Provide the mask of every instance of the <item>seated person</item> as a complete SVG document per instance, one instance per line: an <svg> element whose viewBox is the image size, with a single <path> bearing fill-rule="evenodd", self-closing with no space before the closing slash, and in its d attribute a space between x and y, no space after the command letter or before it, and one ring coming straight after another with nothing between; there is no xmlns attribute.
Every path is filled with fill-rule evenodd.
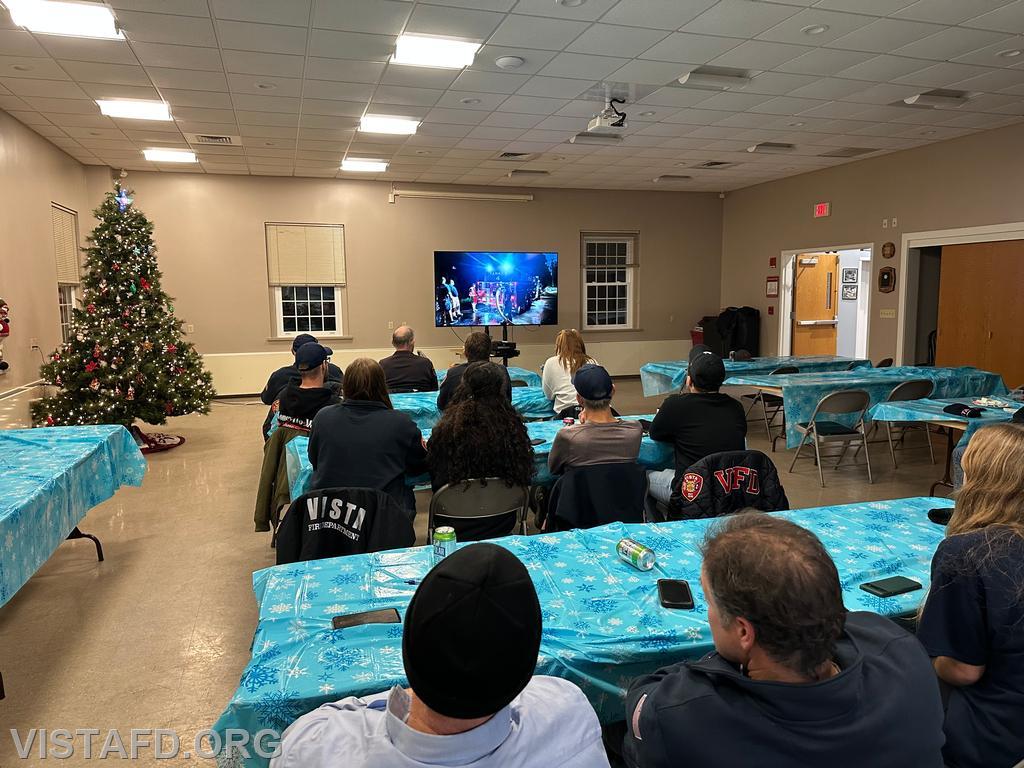
<svg viewBox="0 0 1024 768"><path fill-rule="evenodd" d="M272 373L260 395L261 401L266 405L271 406L275 403L283 389L290 383L298 383L300 379L297 365L293 364L278 369ZM326 380L327 384L336 391L340 391L343 376L341 370L335 365L328 362L328 370ZM318 343L317 338L309 334L300 334L293 339L291 351L294 357L300 347L307 343ZM265 420L262 430L264 441L268 438L275 408L272 407Z"/></svg>
<svg viewBox="0 0 1024 768"><path fill-rule="evenodd" d="M548 457L548 466L551 474L561 474L565 469L576 466L636 462L644 430L639 421L620 421L612 413L611 402L615 389L610 376L604 368L595 364L586 364L578 370L572 380L580 407L579 424L564 427L557 433Z"/></svg>
<svg viewBox="0 0 1024 768"><path fill-rule="evenodd" d="M308 453L313 471L310 490L343 487L371 488L389 493L413 517L415 513L415 499L411 490L405 483L405 474L418 475L424 471L426 454L420 430L407 414L393 409L387 390L384 373L379 364L368 358L358 358L346 368L343 386L344 399L341 403L324 408L315 416L309 439Z"/></svg>
<svg viewBox="0 0 1024 768"><path fill-rule="evenodd" d="M500 478L512 486L529 487L534 470L534 453L524 423L504 394L508 375L503 366L490 362L474 362L467 366L455 395L431 434L427 446L432 488L436 491L447 484L482 478ZM505 516L479 520L464 520L455 525L459 541L473 540L508 534L513 523Z"/></svg>
<svg viewBox="0 0 1024 768"><path fill-rule="evenodd" d="M457 550L434 567L420 583L405 613L401 652L410 688L397 687L374 695L328 703L296 720L282 735L280 754L271 761L271 768L437 768L448 765L481 768L609 768L596 715L583 693L568 680L533 675L540 646L542 616L537 594L525 566L510 551L493 544L475 544Z"/></svg>
<svg viewBox="0 0 1024 768"><path fill-rule="evenodd" d="M576 329L564 329L557 334L555 344L555 354L544 363L542 370L542 388L546 397L554 402L553 408L559 419L576 418L579 412L579 406L576 396L576 392L572 384L572 377L580 367L589 363L597 363L594 359L588 356L582 335Z"/></svg>
<svg viewBox="0 0 1024 768"><path fill-rule="evenodd" d="M291 382L285 387L275 402L278 418L278 427L288 427L308 433L312 429L313 418L323 407L339 403L338 392L326 385L331 349L314 342L307 342L296 352L295 361L300 377L299 383Z"/></svg>
<svg viewBox="0 0 1024 768"><path fill-rule="evenodd" d="M951 464L954 490L959 490L963 483L963 476L962 461L968 445L967 441L962 439L954 449L951 456ZM1024 408L1021 408L1012 415L1011 423L1016 424L1024 424Z"/></svg>
<svg viewBox="0 0 1024 768"><path fill-rule="evenodd" d="M692 464L711 454L725 451L744 450L747 427L744 409L740 402L719 391L726 377L724 363L719 356L708 350L701 350L689 362L686 384L689 393L672 395L663 402L650 427L650 437L655 440L674 443L675 469L648 472L650 496L665 504L669 503L673 485Z"/></svg>
<svg viewBox="0 0 1024 768"><path fill-rule="evenodd" d="M474 362L490 362L491 340L487 334L477 331L469 334L464 341L464 354L466 362L452 367L448 370L445 378L440 387L437 402L438 409L443 411L451 400L467 367ZM512 385L507 370L504 366L500 366L506 379L504 390L510 403L512 399Z"/></svg>
<svg viewBox="0 0 1024 768"><path fill-rule="evenodd" d="M869 612L846 612L837 569L817 536L785 519L761 513L731 515L710 529L702 548L701 584L715 651L697 661L684 661L633 681L627 693L624 759L631 768L764 766L772 768L942 768L942 701L926 655L916 639L888 619Z"/></svg>
<svg viewBox="0 0 1024 768"><path fill-rule="evenodd" d="M1000 424L979 429L972 437L963 458L964 483L956 496L956 506L932 561L931 586L920 618L918 638L932 659L936 674L950 688L945 724L946 743L943 752L947 765L958 768L1011 767L1024 758L1024 425Z"/></svg>
<svg viewBox="0 0 1024 768"><path fill-rule="evenodd" d="M388 391L392 393L422 392L435 391L439 388L435 368L429 358L415 353L415 338L413 329L407 326L400 326L393 332L392 341L395 351L392 355L379 361L385 373Z"/></svg>

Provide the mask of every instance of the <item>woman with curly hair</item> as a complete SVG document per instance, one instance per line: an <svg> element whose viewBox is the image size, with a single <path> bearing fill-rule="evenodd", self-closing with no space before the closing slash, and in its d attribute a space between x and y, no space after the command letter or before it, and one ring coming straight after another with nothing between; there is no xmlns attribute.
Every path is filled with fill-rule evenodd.
<svg viewBox="0 0 1024 768"><path fill-rule="evenodd" d="M499 366L490 362L474 362L467 366L458 388L438 424L432 431L427 446L429 466L434 492L445 485L481 478L500 478L511 486L529 487L534 470L534 453L524 424L505 394L505 376ZM509 533L515 522L507 517L461 521L456 527L458 540L477 540Z"/></svg>

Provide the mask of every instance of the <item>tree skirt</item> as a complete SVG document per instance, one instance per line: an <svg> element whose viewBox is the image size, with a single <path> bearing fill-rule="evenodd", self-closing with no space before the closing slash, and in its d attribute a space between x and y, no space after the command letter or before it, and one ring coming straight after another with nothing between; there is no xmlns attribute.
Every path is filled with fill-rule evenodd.
<svg viewBox="0 0 1024 768"><path fill-rule="evenodd" d="M144 433L138 426L131 426L130 431L143 454L148 454L161 452L169 450L184 444L185 440L184 436L166 434L167 433Z"/></svg>

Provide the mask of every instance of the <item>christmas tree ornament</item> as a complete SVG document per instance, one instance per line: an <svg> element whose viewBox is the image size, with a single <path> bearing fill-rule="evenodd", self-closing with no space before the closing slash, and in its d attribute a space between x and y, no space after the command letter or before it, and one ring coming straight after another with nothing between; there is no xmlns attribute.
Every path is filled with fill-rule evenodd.
<svg viewBox="0 0 1024 768"><path fill-rule="evenodd" d="M153 344L147 338L147 340L143 342L142 347L146 352L152 351L153 347Z"/></svg>
<svg viewBox="0 0 1024 768"><path fill-rule="evenodd" d="M129 196L127 189L121 187L118 192L116 199L118 205L119 211L123 212L130 206L134 199Z"/></svg>
<svg viewBox="0 0 1024 768"><path fill-rule="evenodd" d="M135 397L135 391L134 387L130 385L128 388L126 395L126 400L130 401L134 401Z"/></svg>
<svg viewBox="0 0 1024 768"><path fill-rule="evenodd" d="M89 385L90 390L95 391L99 390L100 384L98 378L93 378Z"/></svg>
<svg viewBox="0 0 1024 768"><path fill-rule="evenodd" d="M82 342L86 339L82 333L78 333L76 336L76 340L80 342Z"/></svg>
<svg viewBox="0 0 1024 768"><path fill-rule="evenodd" d="M89 303L86 307L86 311L91 314L93 314L96 312L96 308L95 304L91 303Z"/></svg>
<svg viewBox="0 0 1024 768"><path fill-rule="evenodd" d="M85 366L85 371L91 373L95 371L98 367L97 363L93 361L89 361Z"/></svg>

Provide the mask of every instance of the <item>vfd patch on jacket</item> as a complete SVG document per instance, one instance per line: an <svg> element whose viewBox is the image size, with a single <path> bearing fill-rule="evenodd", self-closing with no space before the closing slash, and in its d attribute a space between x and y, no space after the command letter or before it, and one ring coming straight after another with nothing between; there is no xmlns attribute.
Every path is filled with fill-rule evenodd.
<svg viewBox="0 0 1024 768"><path fill-rule="evenodd" d="M704 481L703 477L699 474L691 472L686 472L682 477L680 485L680 493L683 498L690 502L694 501L700 494L703 488Z"/></svg>
<svg viewBox="0 0 1024 768"><path fill-rule="evenodd" d="M758 473L756 469L743 466L736 466L714 471L714 476L727 494L740 489L747 494L758 495L760 491Z"/></svg>

